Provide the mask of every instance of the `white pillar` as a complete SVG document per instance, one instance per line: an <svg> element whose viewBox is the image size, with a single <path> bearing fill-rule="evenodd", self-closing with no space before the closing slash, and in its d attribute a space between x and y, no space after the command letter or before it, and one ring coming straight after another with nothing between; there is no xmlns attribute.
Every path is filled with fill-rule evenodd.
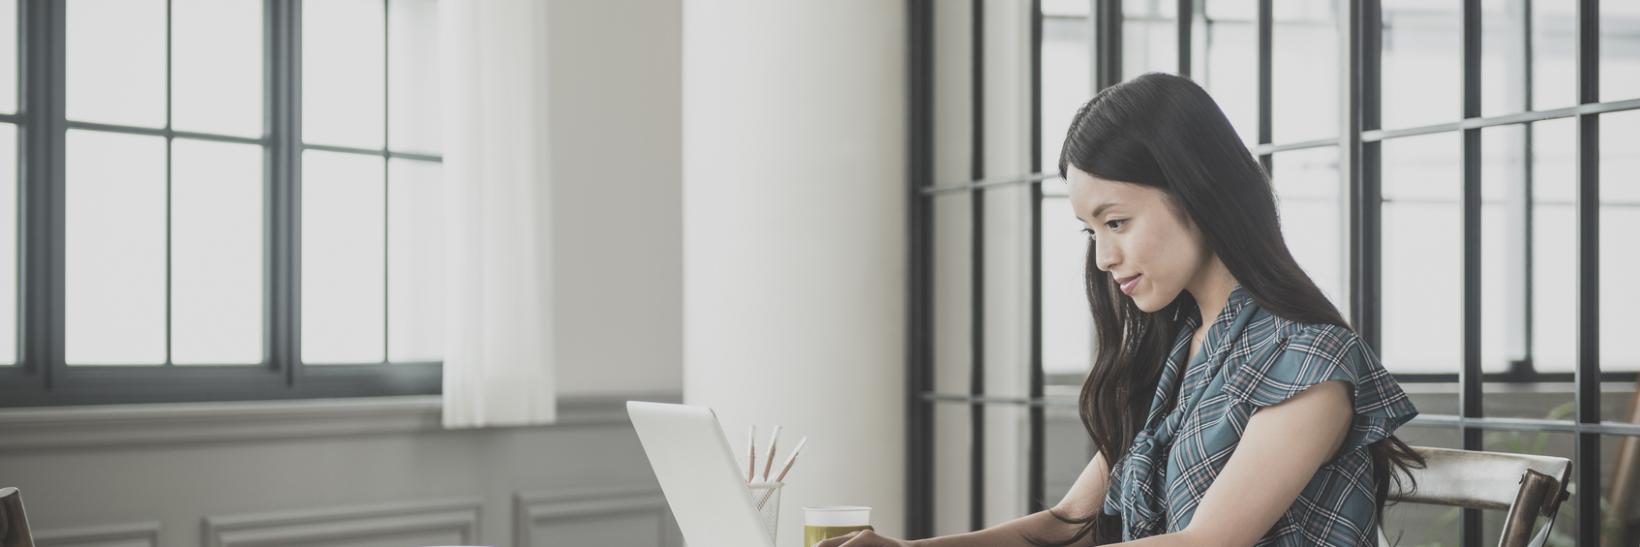
<svg viewBox="0 0 1640 547"><path fill-rule="evenodd" d="M881 531L899 537L904 521L906 222L906 24L904 3L876 0L684 0L684 178L684 395L686 402L715 408L736 451L743 451L748 424L758 425L760 446L772 425L783 425L782 454L806 434L810 439L784 490L779 545L799 545L803 505L859 504L873 506L873 524ZM635 156L622 172L641 178L644 158Z"/></svg>

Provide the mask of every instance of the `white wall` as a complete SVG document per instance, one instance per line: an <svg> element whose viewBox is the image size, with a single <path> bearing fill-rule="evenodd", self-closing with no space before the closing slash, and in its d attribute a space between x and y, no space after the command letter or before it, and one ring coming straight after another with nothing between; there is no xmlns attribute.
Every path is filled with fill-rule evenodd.
<svg viewBox="0 0 1640 547"><path fill-rule="evenodd" d="M779 544L797 544L804 505L857 504L874 506L873 524L889 535L900 535L904 524L906 204L906 24L904 3L867 0L774 3L757 0L691 0L684 3L684 171L685 401L716 408L735 447L744 450L746 425L785 426L785 447L807 434L809 443L784 492Z"/></svg>
<svg viewBox="0 0 1640 547"><path fill-rule="evenodd" d="M682 360L681 50L681 0L553 0L549 5L549 127L552 155L555 314L559 392L567 395L660 392L676 393L681 388Z"/></svg>
<svg viewBox="0 0 1640 547"><path fill-rule="evenodd" d="M553 426L449 431L440 427L437 397L171 405L89 409L0 409L0 486L21 486L41 546L141 545L146 546L235 545L260 537L263 542L324 546L463 544L513 545L681 545L621 401L628 397L673 398L682 386L681 31L679 0L549 0L550 89L546 97L550 122L556 334L561 423Z"/></svg>

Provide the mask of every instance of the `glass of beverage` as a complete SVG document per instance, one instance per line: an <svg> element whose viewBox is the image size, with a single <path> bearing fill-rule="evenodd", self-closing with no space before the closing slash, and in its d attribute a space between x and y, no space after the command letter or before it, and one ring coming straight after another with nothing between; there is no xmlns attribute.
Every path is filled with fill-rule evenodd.
<svg viewBox="0 0 1640 547"><path fill-rule="evenodd" d="M824 539L845 535L856 531L873 529L870 523L870 507L862 506L820 506L820 507L804 507L804 547L812 547Z"/></svg>

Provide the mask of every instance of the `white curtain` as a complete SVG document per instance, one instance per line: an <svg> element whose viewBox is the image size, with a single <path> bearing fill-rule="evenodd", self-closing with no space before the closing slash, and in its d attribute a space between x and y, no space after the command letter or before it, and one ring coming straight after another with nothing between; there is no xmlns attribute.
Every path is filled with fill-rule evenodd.
<svg viewBox="0 0 1640 547"><path fill-rule="evenodd" d="M556 418L551 310L550 195L547 177L545 3L537 0L445 0L440 2L440 57L442 81L447 266L443 414L445 426L455 428L552 423Z"/></svg>

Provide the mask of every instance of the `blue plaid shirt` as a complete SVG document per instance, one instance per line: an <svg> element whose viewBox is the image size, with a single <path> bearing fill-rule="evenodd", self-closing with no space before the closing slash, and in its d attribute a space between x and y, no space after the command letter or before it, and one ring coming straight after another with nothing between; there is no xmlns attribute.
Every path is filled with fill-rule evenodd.
<svg viewBox="0 0 1640 547"><path fill-rule="evenodd" d="M1352 386L1355 417L1339 454L1320 468L1295 501L1256 546L1376 546L1375 482L1367 446L1389 435L1418 412L1372 351L1348 329L1328 324L1300 324L1266 313L1239 284L1207 333L1200 351L1187 368L1183 362L1200 319L1188 313L1167 359L1144 428L1137 435L1127 454L1112 466L1104 512L1122 517L1124 541L1185 529L1199 503L1236 448L1251 416L1257 409L1282 402L1321 382L1340 379ZM1177 387L1178 402L1170 409L1164 408L1166 396Z"/></svg>

